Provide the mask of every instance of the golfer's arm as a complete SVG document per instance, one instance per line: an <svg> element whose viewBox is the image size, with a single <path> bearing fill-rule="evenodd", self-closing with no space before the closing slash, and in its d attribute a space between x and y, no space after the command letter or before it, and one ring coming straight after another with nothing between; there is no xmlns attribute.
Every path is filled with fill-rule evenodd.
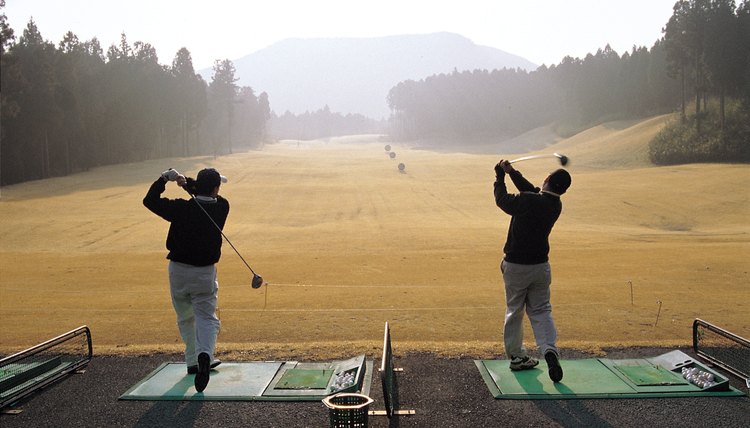
<svg viewBox="0 0 750 428"><path fill-rule="evenodd" d="M514 206L516 205L517 195L507 193L507 189L505 184L502 179L498 179L494 184L494 193L496 204L498 207L508 214L513 215L514 213Z"/></svg>
<svg viewBox="0 0 750 428"><path fill-rule="evenodd" d="M515 170L508 174L516 187L520 192L537 192L540 190L534 186L534 185L524 178L520 172Z"/></svg>
<svg viewBox="0 0 750 428"><path fill-rule="evenodd" d="M220 229L223 230L229 213L230 207L229 202L225 199L220 196L218 197L220 205L221 203L225 208L223 209L221 214L218 219L215 220Z"/></svg>
<svg viewBox="0 0 750 428"><path fill-rule="evenodd" d="M161 198L161 194L165 191L166 183L161 177L152 184L143 200L143 205L154 213L167 220L170 221L169 217L170 209L170 201L165 198Z"/></svg>

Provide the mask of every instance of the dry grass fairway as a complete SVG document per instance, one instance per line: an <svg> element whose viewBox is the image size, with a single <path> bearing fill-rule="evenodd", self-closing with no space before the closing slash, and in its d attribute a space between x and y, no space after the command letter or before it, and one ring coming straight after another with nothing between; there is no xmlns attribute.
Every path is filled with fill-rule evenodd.
<svg viewBox="0 0 750 428"><path fill-rule="evenodd" d="M249 272L226 244L220 265L220 355L277 358L288 356L329 357L364 352L376 357L385 320L391 321L397 353L420 350L449 355L502 355L501 330L504 307L502 281L497 268L509 218L495 207L492 195L493 167L500 156L419 151L391 142L397 158L386 157L383 142L368 136L322 142L283 142L255 151L214 158L169 159L108 167L72 176L4 187L0 201L0 318L0 352L22 349L86 323L91 327L96 353L131 353L182 350L168 294L164 242L168 224L146 210L140 202L152 180L170 165L193 176L203 165L215 166L231 180L222 190L232 207L225 233L270 285L260 290L251 290ZM564 212L552 235L553 303L562 347L597 350L612 346L686 346L690 341L692 319L699 317L747 337L750 308L750 198L748 165L693 165L654 168L645 159L645 144L667 118L662 117L638 123L615 123L593 129L543 150L564 152L571 158L572 188L564 198ZM517 164L527 177L538 184L555 165L549 160ZM167 197L183 197L181 191L169 184ZM398 162L406 163L405 174L396 170Z"/></svg>

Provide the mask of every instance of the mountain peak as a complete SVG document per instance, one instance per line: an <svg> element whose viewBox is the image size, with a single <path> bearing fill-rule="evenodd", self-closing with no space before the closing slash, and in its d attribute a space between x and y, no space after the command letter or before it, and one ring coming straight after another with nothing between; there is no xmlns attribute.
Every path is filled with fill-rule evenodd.
<svg viewBox="0 0 750 428"><path fill-rule="evenodd" d="M447 32L429 34L399 35L370 38L288 38L234 61L238 85L252 87L256 93L264 91L268 93L272 110L279 114L289 111L296 114L318 110L327 104L333 112L361 114L376 119L389 116L386 100L388 91L401 81L422 79L435 74L481 69L519 68L533 70L537 66L525 59L494 48L477 45L463 35ZM209 80L211 71L201 73Z"/></svg>

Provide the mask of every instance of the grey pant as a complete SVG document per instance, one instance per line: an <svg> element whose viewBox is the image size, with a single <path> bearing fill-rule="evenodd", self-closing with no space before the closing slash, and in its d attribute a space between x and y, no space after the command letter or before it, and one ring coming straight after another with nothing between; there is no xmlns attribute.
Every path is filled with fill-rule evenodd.
<svg viewBox="0 0 750 428"><path fill-rule="evenodd" d="M170 261L169 266L169 277L172 302L177 318L177 324L185 346L185 361L188 366L197 365L197 355L204 352L208 354L213 362L216 341L220 328L220 322L216 315L218 291L217 271L215 265L197 267L191 265Z"/></svg>
<svg viewBox="0 0 750 428"><path fill-rule="evenodd" d="M544 355L549 349L559 355L556 347L557 333L551 312L550 295L551 271L549 263L526 265L511 263L502 260L501 269L505 285L506 303L506 309L504 327L504 342L506 353L509 358L527 356L526 350L523 344L523 319L524 309L529 318L540 353Z"/></svg>

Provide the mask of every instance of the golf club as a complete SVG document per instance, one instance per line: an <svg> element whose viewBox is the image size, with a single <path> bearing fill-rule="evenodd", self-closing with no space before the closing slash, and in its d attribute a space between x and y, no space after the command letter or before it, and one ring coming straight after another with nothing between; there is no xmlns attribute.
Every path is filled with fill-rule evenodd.
<svg viewBox="0 0 750 428"><path fill-rule="evenodd" d="M195 197L192 193L190 193L187 187L183 187L193 200L198 206L204 212L211 222L217 229L221 234L226 241L240 258L250 271L252 272L253 276L251 284L252 288L255 289L260 288L263 284L263 279L260 275L256 274L244 258L235 247L223 232L219 226L205 209Z"/></svg>
<svg viewBox="0 0 750 428"><path fill-rule="evenodd" d="M552 154L531 155L519 158L510 161L508 162L512 164L517 162L535 159L541 158L545 158L554 157L559 159L561 165L564 166L568 164L568 157L562 154L556 153Z"/></svg>

